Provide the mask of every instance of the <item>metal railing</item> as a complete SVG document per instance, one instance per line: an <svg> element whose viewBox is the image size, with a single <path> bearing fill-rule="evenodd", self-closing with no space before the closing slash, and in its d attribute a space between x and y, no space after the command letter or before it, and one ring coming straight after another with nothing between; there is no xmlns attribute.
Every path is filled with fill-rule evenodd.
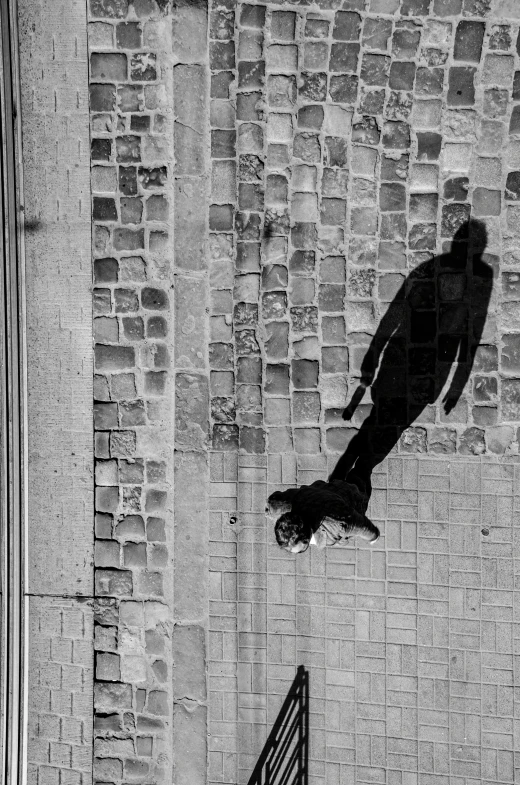
<svg viewBox="0 0 520 785"><path fill-rule="evenodd" d="M15 0L0 0L0 207L2 240L1 245L2 263L0 273L0 541L1 565L0 584L1 598L0 731L1 781L6 785L21 785L25 782L24 751L25 719L25 694L24 687L26 670L24 625L26 620L24 571L26 494L25 471L26 443L24 291L23 241L20 223L21 209L21 155L18 89L17 33Z"/></svg>
<svg viewBox="0 0 520 785"><path fill-rule="evenodd" d="M309 717L309 673L303 666L299 666L294 680L247 785L307 785L308 781Z"/></svg>

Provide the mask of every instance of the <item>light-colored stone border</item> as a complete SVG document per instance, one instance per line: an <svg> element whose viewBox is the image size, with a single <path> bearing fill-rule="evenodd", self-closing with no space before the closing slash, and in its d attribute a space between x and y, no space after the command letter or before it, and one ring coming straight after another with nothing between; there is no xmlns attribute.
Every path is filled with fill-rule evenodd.
<svg viewBox="0 0 520 785"><path fill-rule="evenodd" d="M173 57L174 113L175 195L174 199L175 361L174 365L176 398L174 523L174 570L173 695L174 699L173 740L174 777L177 785L204 785L207 781L207 720L206 662L208 619L209 466L208 445L209 404L208 323L209 292L207 258L207 202L209 151L209 77L207 36L208 14L207 2L179 2L173 10Z"/></svg>

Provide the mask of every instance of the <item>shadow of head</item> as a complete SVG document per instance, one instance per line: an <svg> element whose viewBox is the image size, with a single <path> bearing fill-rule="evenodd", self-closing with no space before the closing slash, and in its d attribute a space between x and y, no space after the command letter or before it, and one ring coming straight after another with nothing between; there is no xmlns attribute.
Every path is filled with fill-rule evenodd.
<svg viewBox="0 0 520 785"><path fill-rule="evenodd" d="M469 219L460 225L452 238L450 253L457 255L459 249L467 252L461 255L465 258L468 255L482 255L487 247L488 235L485 223L477 219Z"/></svg>

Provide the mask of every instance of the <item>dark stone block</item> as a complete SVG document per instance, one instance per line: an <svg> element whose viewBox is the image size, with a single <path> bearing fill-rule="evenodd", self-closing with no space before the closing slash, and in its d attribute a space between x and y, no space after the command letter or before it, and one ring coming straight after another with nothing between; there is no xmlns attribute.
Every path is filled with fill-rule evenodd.
<svg viewBox="0 0 520 785"><path fill-rule="evenodd" d="M93 197L93 210L92 214L93 220L104 221L117 221L117 211L114 198L97 197Z"/></svg>
<svg viewBox="0 0 520 785"><path fill-rule="evenodd" d="M433 14L441 17L452 16L456 16L460 14L462 10L462 0L434 0L433 7Z"/></svg>
<svg viewBox="0 0 520 785"><path fill-rule="evenodd" d="M513 100L520 100L520 71L515 71L513 85L513 91L512 96Z"/></svg>
<svg viewBox="0 0 520 785"><path fill-rule="evenodd" d="M146 333L148 338L163 338L167 336L168 330L167 324L165 319L161 316L153 316L148 318L147 323L147 328Z"/></svg>
<svg viewBox="0 0 520 785"><path fill-rule="evenodd" d="M126 339L133 341L142 340L144 337L144 324L141 317L125 317L123 320L123 332Z"/></svg>
<svg viewBox="0 0 520 785"><path fill-rule="evenodd" d="M375 18L371 17L367 17L364 22L362 42L367 49L372 50L386 51L388 40L392 32L392 21L381 17Z"/></svg>
<svg viewBox="0 0 520 785"><path fill-rule="evenodd" d="M267 321L274 319L280 320L285 314L287 307L287 296L285 292L273 291L275 292L268 292L263 294L262 299L262 317Z"/></svg>
<svg viewBox="0 0 520 785"><path fill-rule="evenodd" d="M398 22L392 38L392 55L402 60L415 57L420 40L420 32L414 24L409 22Z"/></svg>
<svg viewBox="0 0 520 785"><path fill-rule="evenodd" d="M147 115L143 116L137 115L131 115L130 130L136 132L148 132L150 129L150 117Z"/></svg>
<svg viewBox="0 0 520 785"><path fill-rule="evenodd" d="M473 204L473 209L475 216L479 217L490 216L498 216L501 212L501 192L497 190L492 190L480 187L475 189L474 189L472 198Z"/></svg>
<svg viewBox="0 0 520 785"><path fill-rule="evenodd" d="M167 169L166 165L161 167L151 168L139 167L139 181L144 189L150 189L164 186L167 181Z"/></svg>
<svg viewBox="0 0 520 785"><path fill-rule="evenodd" d="M142 199L140 198L125 197L121 199L121 219L122 223L130 223L137 224L141 222L143 209Z"/></svg>
<svg viewBox="0 0 520 785"><path fill-rule="evenodd" d="M112 147L112 141L108 139L95 138L91 140L91 158L95 161L109 161L111 157Z"/></svg>
<svg viewBox="0 0 520 785"><path fill-rule="evenodd" d="M324 102L326 98L327 88L327 73L302 72L301 77L301 83L298 89L299 96L307 99L310 101Z"/></svg>
<svg viewBox="0 0 520 785"><path fill-rule="evenodd" d="M273 11L271 19L271 35L273 39L286 41L290 41L294 40L295 34L296 14L291 11Z"/></svg>
<svg viewBox="0 0 520 785"><path fill-rule="evenodd" d="M211 154L212 158L234 158L236 154L236 132L233 130L211 130Z"/></svg>
<svg viewBox="0 0 520 785"><path fill-rule="evenodd" d="M396 90L412 90L414 83L416 67L414 63L410 62L394 62L391 64L389 76L389 87Z"/></svg>
<svg viewBox="0 0 520 785"><path fill-rule="evenodd" d="M408 171L409 157L407 154L403 154L398 158L392 158L385 156L383 156L381 164L381 180L402 182L406 179Z"/></svg>
<svg viewBox="0 0 520 785"><path fill-rule="evenodd" d="M406 210L406 191L404 185L395 183L388 184L384 183L380 185L379 196L379 200L380 210L384 212L393 211L402 211Z"/></svg>
<svg viewBox="0 0 520 785"><path fill-rule="evenodd" d="M232 205L210 205L209 212L209 229L215 231L222 231L231 230L233 227L233 217L234 211Z"/></svg>
<svg viewBox="0 0 520 785"><path fill-rule="evenodd" d="M428 16L431 0L402 0L400 11L402 16Z"/></svg>
<svg viewBox="0 0 520 785"><path fill-rule="evenodd" d="M111 258L95 259L94 262L94 280L95 284L108 283L116 283L118 279L118 263L116 259Z"/></svg>
<svg viewBox="0 0 520 785"><path fill-rule="evenodd" d="M470 205L464 204L452 203L454 204L444 205L442 209L441 234L444 237L453 237L463 224L467 222L470 216Z"/></svg>
<svg viewBox="0 0 520 785"><path fill-rule="evenodd" d="M417 132L417 139L418 144L417 159L419 161L432 160L438 160L441 149L442 137L440 134L432 132Z"/></svg>
<svg viewBox="0 0 520 785"><path fill-rule="evenodd" d="M165 290L152 287L144 287L141 293L141 303L143 308L147 310L166 310L169 306L168 296Z"/></svg>
<svg viewBox="0 0 520 785"><path fill-rule="evenodd" d="M333 39L341 41L355 41L359 39L361 27L361 18L359 14L346 11L338 11L335 16L333 32Z"/></svg>
<svg viewBox="0 0 520 785"><path fill-rule="evenodd" d="M505 197L507 202L516 202L520 201L520 172L510 172L507 176Z"/></svg>
<svg viewBox="0 0 520 785"><path fill-rule="evenodd" d="M238 63L238 87L242 89L249 89L262 88L265 76L265 62L261 61L251 62L243 61Z"/></svg>
<svg viewBox="0 0 520 785"><path fill-rule="evenodd" d="M265 325L266 342L265 343L265 350L267 358L274 359L283 359L287 358L288 352L288 341L289 325L285 322L271 322Z"/></svg>
<svg viewBox="0 0 520 785"><path fill-rule="evenodd" d="M458 22L455 38L454 49L454 59L478 63L480 59L486 23L466 20Z"/></svg>
<svg viewBox="0 0 520 785"><path fill-rule="evenodd" d="M304 250L311 250L316 247L317 239L317 231L315 223L296 223L291 229L291 241L294 248Z"/></svg>
<svg viewBox="0 0 520 785"><path fill-rule="evenodd" d="M325 19L319 19L307 18L305 29L305 38L311 38L319 39L328 38L330 22ZM360 21L359 17L358 33L359 35Z"/></svg>
<svg viewBox="0 0 520 785"><path fill-rule="evenodd" d="M264 429L246 426L241 426L239 433L239 443L240 449L249 454L261 454L265 452L265 434Z"/></svg>
<svg viewBox="0 0 520 785"><path fill-rule="evenodd" d="M479 345L476 350L473 368L476 371L483 373L490 373L498 370L498 350L497 346L491 345Z"/></svg>
<svg viewBox="0 0 520 785"><path fill-rule="evenodd" d="M333 102L338 103L353 104L356 102L358 86L358 80L357 76L343 75L339 76L330 76L329 94Z"/></svg>
<svg viewBox="0 0 520 785"><path fill-rule="evenodd" d="M422 50L422 58L426 61L427 66L432 67L440 66L445 64L448 58L448 52L444 51L434 48L427 48Z"/></svg>
<svg viewBox="0 0 520 785"><path fill-rule="evenodd" d="M318 309L313 306L307 305L305 306L295 306L290 309L290 316L293 329L297 332L304 332L317 333L318 323Z"/></svg>
<svg viewBox="0 0 520 785"><path fill-rule="evenodd" d="M418 95L440 95L443 89L444 75L444 70L440 68L431 68L421 67L417 69L415 84L415 90Z"/></svg>
<svg viewBox="0 0 520 785"><path fill-rule="evenodd" d="M364 54L362 59L361 76L361 80L365 85L369 85L385 87L387 83L390 64L390 58L382 55Z"/></svg>
<svg viewBox="0 0 520 785"><path fill-rule="evenodd" d="M127 58L125 54L121 53L110 53L92 53L90 59L90 78L94 80L100 79L114 81L126 81L127 77Z"/></svg>
<svg viewBox="0 0 520 785"><path fill-rule="evenodd" d="M218 6L212 8L210 18L210 38L221 40L228 40L233 39L235 23L235 13L234 8L230 8L228 4L222 3Z"/></svg>
<svg viewBox="0 0 520 785"><path fill-rule="evenodd" d="M327 166L334 167L343 167L347 166L348 160L348 144L347 139L336 137L326 137L325 142L325 162Z"/></svg>
<svg viewBox="0 0 520 785"><path fill-rule="evenodd" d="M476 69L472 67L453 67L449 69L449 85L447 101L449 105L456 106L472 106L475 101L474 77Z"/></svg>
<svg viewBox="0 0 520 785"><path fill-rule="evenodd" d="M90 112L110 112L115 110L115 86L111 84L91 84L89 88L90 94Z"/></svg>
<svg viewBox="0 0 520 785"><path fill-rule="evenodd" d="M359 111L361 114L372 115L381 115L383 112L385 97L385 90L363 90L359 106Z"/></svg>
<svg viewBox="0 0 520 785"><path fill-rule="evenodd" d="M262 5L244 5L241 7L240 24L245 27L261 29L265 26L265 19L266 7Z"/></svg>
<svg viewBox="0 0 520 785"><path fill-rule="evenodd" d="M143 89L141 85L122 85L117 88L117 95L118 107L121 112L133 112L140 111L143 99Z"/></svg>
<svg viewBox="0 0 520 785"><path fill-rule="evenodd" d="M324 117L324 111L322 106L318 105L308 105L299 109L298 114L298 127L309 128L317 130L321 129Z"/></svg>
<svg viewBox="0 0 520 785"><path fill-rule="evenodd" d="M299 133L294 137L293 148L293 155L295 158L299 158L303 161L309 163L319 163L321 159L321 150L318 136L310 133Z"/></svg>
<svg viewBox="0 0 520 785"><path fill-rule="evenodd" d="M266 199L269 204L277 203L284 204L287 202L288 196L288 183L287 179L284 175L270 174L266 179Z"/></svg>
<svg viewBox="0 0 520 785"><path fill-rule="evenodd" d="M256 121L262 119L262 110L260 106L260 102L262 98L262 94L259 92L253 92L249 93L240 93L236 96L237 106L237 119L245 121Z"/></svg>
<svg viewBox="0 0 520 785"><path fill-rule="evenodd" d="M383 214L381 220L381 240L396 241L403 240L406 238L407 230L406 213L390 213L388 214ZM366 222L369 218L374 215L374 211L366 207L366 212L363 217Z"/></svg>
<svg viewBox="0 0 520 785"><path fill-rule="evenodd" d="M490 376L475 376L473 383L473 396L475 403L484 403L496 401L498 390L497 378Z"/></svg>
<svg viewBox="0 0 520 785"><path fill-rule="evenodd" d="M264 201L264 193L261 185L246 183L239 183L239 197L238 202L240 210L251 210L259 212L263 211Z"/></svg>
<svg viewBox="0 0 520 785"><path fill-rule="evenodd" d="M252 356L242 356L237 359L237 381L240 383L260 385L262 381L262 362L261 358Z"/></svg>
<svg viewBox="0 0 520 785"><path fill-rule="evenodd" d="M210 68L213 70L230 70L235 68L235 45L234 41L218 41L216 42L210 42L210 47L209 51L210 55Z"/></svg>
<svg viewBox="0 0 520 785"><path fill-rule="evenodd" d="M122 18L126 16L128 12L128 0L90 0L90 9L93 17L112 18Z"/></svg>
<svg viewBox="0 0 520 785"><path fill-rule="evenodd" d="M444 198L456 202L465 202L468 197L469 179L466 177L452 177L444 183Z"/></svg>
<svg viewBox="0 0 520 785"><path fill-rule="evenodd" d="M139 250L144 248L144 229L135 230L124 228L115 228L113 236L114 250Z"/></svg>
<svg viewBox="0 0 520 785"><path fill-rule="evenodd" d="M332 169L326 168L323 170L322 183L322 196L346 198L347 194L348 180L348 172L343 169Z"/></svg>
<svg viewBox="0 0 520 785"><path fill-rule="evenodd" d="M141 32L140 25L136 22L127 22L125 23L120 23L116 25L116 39L117 47L123 49L137 49L141 47Z"/></svg>
<svg viewBox="0 0 520 785"><path fill-rule="evenodd" d="M315 267L315 251L306 251L298 250L292 254L289 265L289 269L292 274L313 274Z"/></svg>
<svg viewBox="0 0 520 785"><path fill-rule="evenodd" d="M237 425L231 424L216 424L213 426L212 437L212 445L213 449L223 451L234 451L238 449L239 437L239 430Z"/></svg>
<svg viewBox="0 0 520 785"><path fill-rule="evenodd" d="M230 95L230 87L234 80L234 73L231 71L222 71L211 75L211 90L210 94L211 98L218 98L229 99Z"/></svg>
<svg viewBox="0 0 520 785"><path fill-rule="evenodd" d="M312 389L317 387L319 371L319 362L312 360L303 360L293 360L291 364L291 377L295 389Z"/></svg>
<svg viewBox="0 0 520 785"><path fill-rule="evenodd" d="M136 292L132 289L114 289L114 304L116 313L131 313L137 311L139 308L139 301Z"/></svg>
<svg viewBox="0 0 520 785"><path fill-rule="evenodd" d="M282 395L289 395L289 366L285 365L272 365L268 364L266 368L266 377L265 392L269 394Z"/></svg>
<svg viewBox="0 0 520 785"><path fill-rule="evenodd" d="M237 256L236 263L237 269L241 272L259 272L260 268L260 247L259 243L244 243L242 242L237 244Z"/></svg>
<svg viewBox="0 0 520 785"><path fill-rule="evenodd" d="M434 251L436 247L437 232L437 228L435 224L416 224L411 228L409 238L409 248L412 250L423 250Z"/></svg>
<svg viewBox="0 0 520 785"><path fill-rule="evenodd" d="M262 181L264 170L264 165L262 161L258 156L251 154L244 154L239 157L239 180L249 182Z"/></svg>
<svg viewBox="0 0 520 785"><path fill-rule="evenodd" d="M260 238L261 216L255 213L248 214L248 213L237 212L235 216L235 229L240 240L259 240Z"/></svg>
<svg viewBox="0 0 520 785"><path fill-rule="evenodd" d="M490 50L501 51L507 51L510 47L512 42L511 33L511 29L509 25L496 25L492 30L488 45Z"/></svg>
<svg viewBox="0 0 520 785"><path fill-rule="evenodd" d="M509 129L509 134L520 134L520 105L515 105L513 109L510 120Z"/></svg>
<svg viewBox="0 0 520 785"><path fill-rule="evenodd" d="M358 44L348 43L334 43L331 48L331 52L329 62L329 70L332 72L348 72L353 73L357 70L357 66L360 48Z"/></svg>
<svg viewBox="0 0 520 785"><path fill-rule="evenodd" d="M142 160L140 151L141 137L128 135L129 136L116 137L116 160L121 163L128 163Z"/></svg>
<svg viewBox="0 0 520 785"><path fill-rule="evenodd" d="M135 166L120 166L118 173L118 183L119 191L126 196L134 196L137 192L137 171Z"/></svg>
<svg viewBox="0 0 520 785"><path fill-rule="evenodd" d="M262 286L265 291L274 290L282 290L286 288L288 283L288 276L287 267L280 265L265 265L262 270Z"/></svg>
<svg viewBox="0 0 520 785"><path fill-rule="evenodd" d="M132 81L148 82L153 81L157 78L156 63L156 54L147 52L149 53L136 53L131 57L130 72Z"/></svg>
<svg viewBox="0 0 520 785"><path fill-rule="evenodd" d="M435 192L428 194L410 194L410 202L409 215L412 221L431 222L437 220L438 196Z"/></svg>
<svg viewBox="0 0 520 785"><path fill-rule="evenodd" d="M346 217L346 201L332 198L323 198L321 208L321 223L324 225L343 225Z"/></svg>
<svg viewBox="0 0 520 785"><path fill-rule="evenodd" d="M520 371L520 334L510 334L502 336L503 345L501 353L501 370L510 373L518 374Z"/></svg>
<svg viewBox="0 0 520 785"><path fill-rule="evenodd" d="M351 138L353 142L375 145L379 144L380 136L380 132L375 118L371 117L364 117L362 121L353 125Z"/></svg>
<svg viewBox="0 0 520 785"><path fill-rule="evenodd" d="M408 149L410 146L410 128L408 124L403 122L390 121L384 123L383 130L383 145L385 148L396 149Z"/></svg>

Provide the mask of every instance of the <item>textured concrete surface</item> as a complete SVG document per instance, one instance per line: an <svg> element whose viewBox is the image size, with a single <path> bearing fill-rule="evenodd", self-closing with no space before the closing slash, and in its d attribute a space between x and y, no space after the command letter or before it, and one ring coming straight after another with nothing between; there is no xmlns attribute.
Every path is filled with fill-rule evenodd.
<svg viewBox="0 0 520 785"><path fill-rule="evenodd" d="M93 621L93 508L91 236L89 155L87 34L85 4L79 1L47 3L18 2L23 188L27 347L27 517L24 589L27 595L25 607L27 678L25 689L27 732L27 782L32 785L92 783Z"/></svg>

